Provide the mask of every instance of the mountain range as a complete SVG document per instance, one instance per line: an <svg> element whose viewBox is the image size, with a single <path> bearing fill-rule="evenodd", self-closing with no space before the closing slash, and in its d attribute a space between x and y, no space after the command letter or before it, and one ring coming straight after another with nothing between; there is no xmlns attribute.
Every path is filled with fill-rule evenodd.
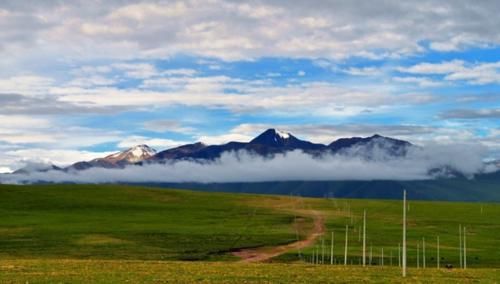
<svg viewBox="0 0 500 284"><path fill-rule="evenodd" d="M411 150L424 149L409 142L375 134L369 137L355 137L338 139L328 144L320 144L302 140L289 133L269 128L249 142L231 142L219 145L209 145L199 142L185 145L161 151L157 151L146 145L139 145L101 158L78 162L66 167L60 167L50 164L31 164L12 173L22 175L37 172L57 171L75 173L93 168L120 169L133 165L137 166L173 163L184 160L202 163L215 161L226 153L245 151L265 159L292 151L301 151L315 158L333 154L384 163L391 159L412 158ZM429 180L349 180L313 181L303 180L256 182L216 182L208 183L186 182L177 183L151 182L139 182L140 184L159 187L182 188L206 191L219 191L276 194L290 194L314 197L330 196L356 198L400 198L401 189L407 189L415 199L436 200L491 201L500 201L500 194L498 190L500 182L500 162L496 160L484 164L497 170L477 173L473 179L457 170L445 164L439 165L429 170Z"/></svg>
<svg viewBox="0 0 500 284"><path fill-rule="evenodd" d="M327 145L314 143L299 139L292 134L274 129L268 129L249 142L231 142L219 145L207 145L200 142L184 145L158 152L146 145L139 145L123 151L102 158L98 158L90 161L80 161L62 170L85 170L93 167L110 168L122 168L128 165L140 165L148 163L167 163L180 160L212 161L221 157L224 153L242 151L246 151L252 154L267 157L296 150L315 156L340 153L348 151L352 154L368 159L374 158L375 154L373 150L378 149L383 151L383 155L391 157L400 157L406 155L408 149L415 146L409 142L378 135L364 138L359 137L345 138L338 139Z"/></svg>
<svg viewBox="0 0 500 284"><path fill-rule="evenodd" d="M271 158L275 155L293 151L300 151L317 158L328 155L343 155L368 160L372 160L384 162L389 159L404 158L410 150L422 148L407 141L386 137L376 134L369 137L362 137L340 138L328 144L319 144L299 139L290 133L273 129L268 129L248 142L233 142L217 145L209 145L199 142L164 150L159 152L146 145L138 145L123 151L88 161L80 161L66 167L60 167L50 164L31 164L14 172L14 174L28 174L32 172L62 171L69 172L81 171L92 168L121 169L131 165L168 164L178 161L185 160L203 163L217 160L225 153L238 153L242 151L265 158ZM434 177L465 177L461 172L448 165L440 165L428 170L428 175Z"/></svg>

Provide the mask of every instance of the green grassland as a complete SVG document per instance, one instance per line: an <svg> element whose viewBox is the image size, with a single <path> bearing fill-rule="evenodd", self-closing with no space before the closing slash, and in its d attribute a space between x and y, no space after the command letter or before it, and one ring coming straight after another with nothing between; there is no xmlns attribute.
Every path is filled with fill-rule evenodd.
<svg viewBox="0 0 500 284"><path fill-rule="evenodd" d="M0 283L151 283L368 283L500 283L500 270L496 269L439 270L435 269L409 269L407 278L403 280L399 269L392 267L376 267L364 268L353 266L324 266L301 264L254 264L218 262L184 262L162 261L128 261L106 260L12 260L0 262Z"/></svg>
<svg viewBox="0 0 500 284"><path fill-rule="evenodd" d="M419 261L422 266L422 242L424 237L426 244L426 267L437 267L437 236L440 238L440 265L450 264L459 268L459 225L465 226L467 233L467 267L500 267L500 208L499 204L448 202L434 202L412 201L409 203L408 222L408 266L417 266L417 243L420 251ZM391 264L391 252L393 265L398 265L398 246L401 241L402 231L402 201L375 200L319 199L308 201L309 205L324 212L326 219L327 234L325 234L326 257L329 261L329 252L331 241L331 231L334 231L334 259L343 263L345 238L345 226L349 224L348 239L349 243L348 258L348 263L358 264L361 260L362 252L362 241L361 237L363 211L367 210L367 255L372 245L372 263L378 266L381 262L382 247L384 251L384 265ZM301 252L303 259L308 260L316 248L321 250L321 241L317 241L317 246ZM298 259L298 252L291 252L281 256L276 260L289 261Z"/></svg>
<svg viewBox="0 0 500 284"><path fill-rule="evenodd" d="M255 197L249 196L140 188L107 185L103 186L83 185L57 185L55 186L0 186L0 258L71 258L181 260L200 260L228 258L227 252L237 248L280 244L290 242L296 239L296 235L290 228L293 217L277 210L256 206L248 206L247 203ZM281 198L266 197L277 200Z"/></svg>
<svg viewBox="0 0 500 284"><path fill-rule="evenodd" d="M0 283L51 282L140 282L248 282L315 283L352 281L395 282L400 281L397 259L398 244L401 239L402 201L385 200L336 199L198 192L112 185L53 185L19 186L0 185ZM500 254L500 205L493 203L470 203L410 201L408 215L408 261L410 268L410 280L440 282L473 282L477 280L499 282ZM321 213L325 221L325 262L329 263L330 233L335 232L334 261L343 264L345 225L349 226L348 263L353 266L309 265L313 250L321 250L321 237L314 245L300 251L290 251L273 259L267 264L241 264L230 252L241 248L270 247L306 238L313 230L311 209ZM440 237L441 265L452 264L455 268L459 265L458 232L459 223L467 227L468 270L436 270L436 237ZM360 230L363 210L367 211L367 244L373 251L372 267L359 268L361 253ZM416 245L422 238L426 239L426 269L416 269ZM380 267L382 247L384 251L384 267Z"/></svg>

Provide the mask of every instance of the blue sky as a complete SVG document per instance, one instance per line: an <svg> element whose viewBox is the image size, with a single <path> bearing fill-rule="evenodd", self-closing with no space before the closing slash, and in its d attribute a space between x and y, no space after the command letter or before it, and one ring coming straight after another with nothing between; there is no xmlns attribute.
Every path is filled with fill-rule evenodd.
<svg viewBox="0 0 500 284"><path fill-rule="evenodd" d="M71 1L60 3L53 1L7 1L0 2L0 119L0 172L15 169L28 160L65 164L97 157L138 144L147 144L160 150L197 141L217 144L235 140L246 141L269 127L280 128L309 141L328 143L340 137L367 136L375 133L407 140L417 144L475 143L485 147L490 158L500 157L500 20L495 12L500 8L496 1L484 1L473 4L467 1L388 1L374 7L363 1L247 1L107 1L103 2Z"/></svg>

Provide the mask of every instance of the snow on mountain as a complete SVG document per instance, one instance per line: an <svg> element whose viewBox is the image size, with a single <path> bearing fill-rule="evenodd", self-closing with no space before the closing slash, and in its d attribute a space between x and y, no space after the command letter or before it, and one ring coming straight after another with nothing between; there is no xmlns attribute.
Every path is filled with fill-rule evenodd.
<svg viewBox="0 0 500 284"><path fill-rule="evenodd" d="M283 139L288 139L290 137L290 133L286 132L285 132L281 130L276 129L275 131L277 136L281 137Z"/></svg>
<svg viewBox="0 0 500 284"><path fill-rule="evenodd" d="M135 163L148 159L155 155L157 152L156 150L146 145L138 145L128 149L124 151L115 153L104 158L104 160L114 163L122 162Z"/></svg>
<svg viewBox="0 0 500 284"><path fill-rule="evenodd" d="M91 161L83 161L75 163L67 168L65 170L83 170L88 169L93 167L108 168L122 168L128 165L137 163L148 159L154 156L157 152L156 150L146 145L138 145L124 151L118 152L107 156L103 158L98 158Z"/></svg>

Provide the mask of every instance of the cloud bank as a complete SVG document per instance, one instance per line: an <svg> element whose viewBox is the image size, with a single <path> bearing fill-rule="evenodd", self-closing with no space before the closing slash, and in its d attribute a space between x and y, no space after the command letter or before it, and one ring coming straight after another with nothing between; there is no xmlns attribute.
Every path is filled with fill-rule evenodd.
<svg viewBox="0 0 500 284"><path fill-rule="evenodd" d="M500 38L496 28L500 25L496 12L499 6L498 1L483 1L475 6L464 0L449 2L433 0L417 1L383 1L374 5L361 1L335 1L317 0L312 4L308 1L248 1L242 2L225 0L201 1L197 0L181 1L105 1L96 5L89 5L88 1L76 0L70 4L58 1L28 1L24 5L12 0L5 0L0 3L0 26L4 27L0 33L0 54L13 54L15 58L35 45L38 54L61 54L72 57L96 58L103 57L134 58L140 57L163 58L180 53L234 60L269 56L346 58L352 56L358 56L370 58L394 57L423 51L422 41L427 41L430 49L441 51L459 50L469 46L486 46L500 43Z"/></svg>
<svg viewBox="0 0 500 284"><path fill-rule="evenodd" d="M313 181L336 180L419 180L436 178L430 171L439 168L453 169L469 177L487 170L481 158L485 151L483 147L463 144L442 146L436 145L424 148L415 147L410 149L405 157L397 158L384 154L383 147L367 148L352 148L347 151L333 155L326 155L316 158L299 151L294 151L276 155L271 158L256 156L244 151L224 153L221 158L211 162L198 160L185 161L178 161L165 164L149 164L142 166L129 166L123 169L113 169L93 168L81 171L66 172L58 171L36 172L29 174L22 174L0 175L1 183L67 182L82 183L104 183L127 182L131 183L150 182L198 182L202 183L221 182L245 182L278 181L309 180Z"/></svg>

